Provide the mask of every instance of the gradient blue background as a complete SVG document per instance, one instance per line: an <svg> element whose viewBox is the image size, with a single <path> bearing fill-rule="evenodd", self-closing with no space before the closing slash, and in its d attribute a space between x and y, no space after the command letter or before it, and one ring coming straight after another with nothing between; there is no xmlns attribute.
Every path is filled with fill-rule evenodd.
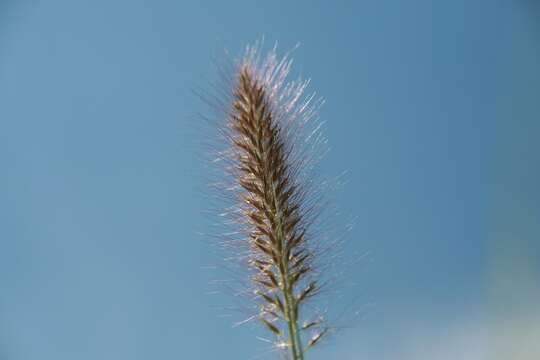
<svg viewBox="0 0 540 360"><path fill-rule="evenodd" d="M317 350L309 359L400 359L531 360L540 357L540 240L540 165L540 7L533 1L464 0L448 1L211 1L16 1L0 1L0 360L170 359L268 359L267 346L253 335L266 335L253 325L231 329L231 323L242 316L220 317L230 300L226 293L210 294L209 281L217 277L207 266L216 265L206 240L197 233L208 231L203 215L211 201L201 193L208 171L200 160L198 113L209 110L191 91L218 79L211 60L225 48L238 55L245 44L265 35L268 44L278 41L282 52L302 43L295 53L295 72L312 77L312 87L328 101L321 112L331 150L320 167L329 177L348 170L347 181L336 198L339 208L358 218L356 227L348 236L350 250L367 255L349 275L359 285L341 290L344 299L355 298L360 315L350 319L351 326ZM346 306L346 300L337 300L337 306Z"/></svg>

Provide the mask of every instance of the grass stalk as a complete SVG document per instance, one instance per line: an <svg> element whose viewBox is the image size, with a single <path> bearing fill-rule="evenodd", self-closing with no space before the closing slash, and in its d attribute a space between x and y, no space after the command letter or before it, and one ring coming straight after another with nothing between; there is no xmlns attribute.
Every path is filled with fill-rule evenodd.
<svg viewBox="0 0 540 360"><path fill-rule="evenodd" d="M319 289L317 275L313 268L315 255L311 242L310 226L312 222L313 205L308 201L310 195L305 175L308 163L305 152L297 151L309 140L302 140L299 135L305 122L312 116L310 103L311 97L303 99L302 94L307 82L294 82L287 85L284 81L289 71L290 61L285 59L278 61L273 52L263 61L252 47L239 64L233 78L230 108L227 113L227 127L223 129L230 147L223 155L228 165L227 173L231 175L232 184L226 188L232 192L236 207L232 212L236 217L234 222L240 229L246 240L237 243L246 243L248 263L251 269L251 282L259 311L258 318L277 338L276 349L286 348L291 360L304 360L306 350L317 342L326 331L319 320L300 326L300 311L308 300L317 293ZM309 331L312 337L307 343L303 342L302 331Z"/></svg>

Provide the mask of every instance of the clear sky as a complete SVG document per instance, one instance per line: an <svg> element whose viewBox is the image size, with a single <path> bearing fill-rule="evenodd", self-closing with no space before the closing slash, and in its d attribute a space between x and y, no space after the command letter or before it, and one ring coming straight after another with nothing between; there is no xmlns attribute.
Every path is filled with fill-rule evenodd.
<svg viewBox="0 0 540 360"><path fill-rule="evenodd" d="M200 159L200 114L209 110L191 91L206 88L218 78L212 62L227 48L233 55L261 36L284 52L295 46L295 72L312 78L312 88L327 100L321 112L330 149L319 170L330 177L347 170L346 182L334 199L342 212L357 218L356 227L346 235L350 252L367 255L346 274L357 286L343 288L334 306L346 308L347 299L357 299L346 328L313 353L310 359L455 360L530 360L539 358L540 288L540 165L540 8L534 1L470 0L438 1L284 1L0 0L0 360L270 359L258 325L230 326L243 315L221 309L233 304L226 293L210 294L216 261L206 240L198 233L208 231L203 215L211 204L203 189L208 171Z"/></svg>

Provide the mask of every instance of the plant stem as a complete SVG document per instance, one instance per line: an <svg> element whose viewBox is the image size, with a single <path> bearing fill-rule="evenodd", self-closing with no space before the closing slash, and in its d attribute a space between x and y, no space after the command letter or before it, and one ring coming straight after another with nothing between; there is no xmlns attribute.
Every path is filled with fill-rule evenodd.
<svg viewBox="0 0 540 360"><path fill-rule="evenodd" d="M289 340L291 344L291 350L294 360L304 360L302 345L298 328L297 322L294 318L292 307L293 306L294 298L291 299L291 295L292 289L289 288L285 295L285 300L287 311L288 311L287 318L289 333Z"/></svg>
<svg viewBox="0 0 540 360"><path fill-rule="evenodd" d="M285 255L287 251L283 251L281 260L282 264L281 274L282 282L282 288L285 304L285 315L288 328L288 334L291 351L292 360L304 360L301 338L298 328L297 319L298 315L298 311L296 307L293 288L290 281L289 266L289 259ZM276 216L278 241L281 245L283 250L285 249L286 243L283 228L282 214L281 210L277 205L276 188L276 184L272 183L272 187L274 198L274 202L277 211Z"/></svg>

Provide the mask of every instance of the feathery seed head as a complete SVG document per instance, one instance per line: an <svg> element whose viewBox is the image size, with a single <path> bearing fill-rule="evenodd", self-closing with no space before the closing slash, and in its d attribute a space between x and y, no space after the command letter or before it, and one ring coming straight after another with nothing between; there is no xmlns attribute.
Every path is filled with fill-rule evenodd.
<svg viewBox="0 0 540 360"><path fill-rule="evenodd" d="M301 80L285 83L292 61L286 57L279 60L274 50L261 59L259 46L247 48L245 55L236 65L230 84L230 92L227 98L226 123L221 130L228 147L219 153L219 158L225 165L228 185L224 187L232 202L228 212L230 224L236 229L233 240L228 243L230 250L249 268L249 280L260 321L276 338L276 349L287 348L292 360L303 359L306 350L317 343L328 330L321 315L314 321L301 321L313 317L305 306L306 302L319 293L323 279L318 267L321 248L317 241L314 225L321 210L322 203L316 190L318 185L313 175L313 166L321 155L319 146L323 141L319 125L310 121L322 102L304 94L308 81ZM308 340L304 342L302 331L309 331Z"/></svg>

